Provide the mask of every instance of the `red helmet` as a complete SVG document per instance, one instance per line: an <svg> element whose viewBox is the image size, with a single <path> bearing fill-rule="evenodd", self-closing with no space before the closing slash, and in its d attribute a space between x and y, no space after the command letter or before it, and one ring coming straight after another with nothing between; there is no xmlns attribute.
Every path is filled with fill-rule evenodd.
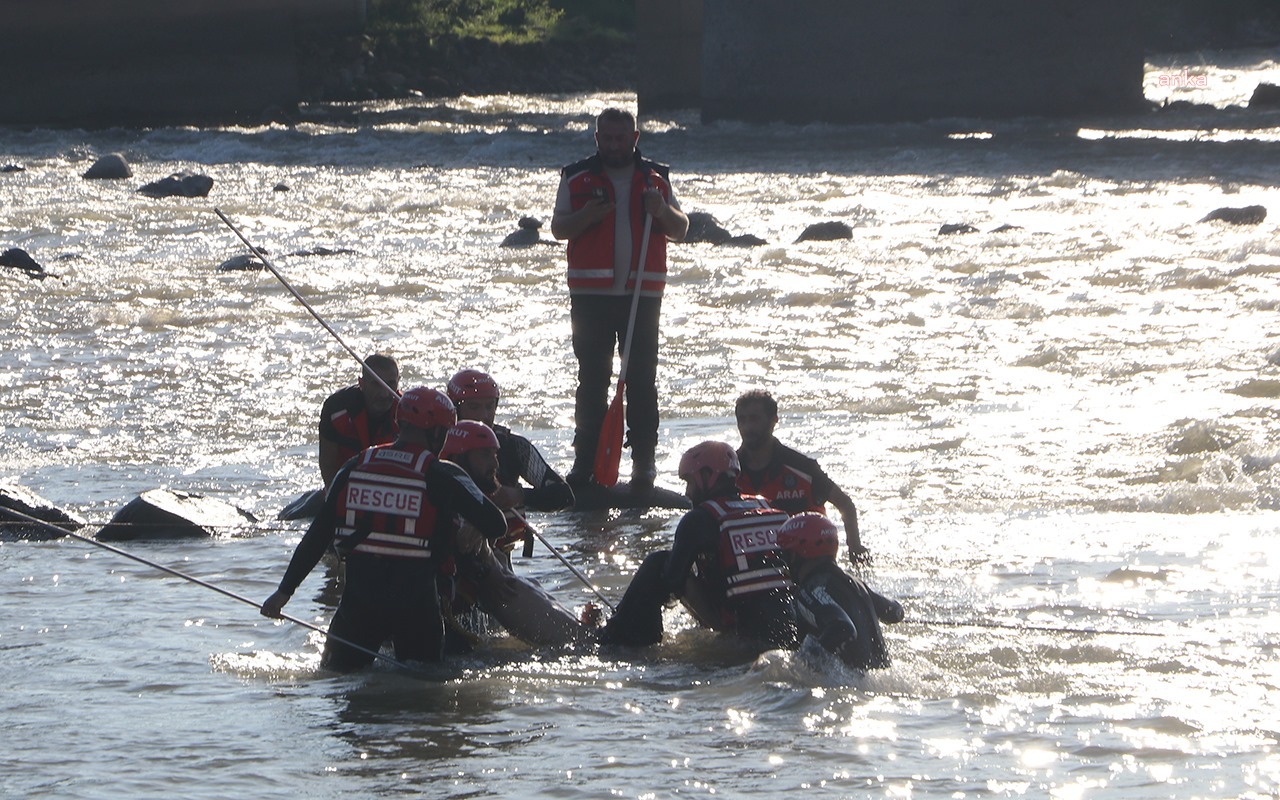
<svg viewBox="0 0 1280 800"><path fill-rule="evenodd" d="M459 420L449 430L440 453L440 458L451 458L456 455L477 449L486 448L498 449L500 445L493 430L481 422L469 420Z"/></svg>
<svg viewBox="0 0 1280 800"><path fill-rule="evenodd" d="M473 369L464 369L455 374L448 382L447 391L449 398L456 404L465 400L482 399L499 399L499 386L489 374Z"/></svg>
<svg viewBox="0 0 1280 800"><path fill-rule="evenodd" d="M728 475L736 479L741 470L737 452L728 443L713 441L704 441L685 452L680 461L678 475L682 480L695 482L702 491L707 491L719 481L722 475Z"/></svg>
<svg viewBox="0 0 1280 800"><path fill-rule="evenodd" d="M457 420L456 408L451 400L442 392L426 387L416 387L405 392L400 398L396 418L398 423L407 424L424 429L429 429L452 426Z"/></svg>
<svg viewBox="0 0 1280 800"><path fill-rule="evenodd" d="M824 515L814 512L804 512L791 517L777 532L776 538L779 548L804 558L816 558L826 556L835 557L840 543L836 525Z"/></svg>

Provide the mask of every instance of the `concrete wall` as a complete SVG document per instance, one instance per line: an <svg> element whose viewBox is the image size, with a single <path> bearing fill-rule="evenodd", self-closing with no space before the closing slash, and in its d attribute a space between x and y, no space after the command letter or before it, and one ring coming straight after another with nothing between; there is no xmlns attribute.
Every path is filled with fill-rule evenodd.
<svg viewBox="0 0 1280 800"><path fill-rule="evenodd" d="M657 110L699 108L701 94L703 26L703 0L636 0L637 56L637 84L638 110L641 116Z"/></svg>
<svg viewBox="0 0 1280 800"><path fill-rule="evenodd" d="M868 122L950 117L1058 116L1131 111L1141 107L1143 59L1139 4L1045 0L812 0L799 3L777 0L703 0L701 106L703 119Z"/></svg>
<svg viewBox="0 0 1280 800"><path fill-rule="evenodd" d="M257 117L265 108L297 104L299 92L294 46L296 36L360 29L364 18L364 0L5 0L0 5L0 27L5 41L0 50L0 123L45 125L152 124L214 122Z"/></svg>

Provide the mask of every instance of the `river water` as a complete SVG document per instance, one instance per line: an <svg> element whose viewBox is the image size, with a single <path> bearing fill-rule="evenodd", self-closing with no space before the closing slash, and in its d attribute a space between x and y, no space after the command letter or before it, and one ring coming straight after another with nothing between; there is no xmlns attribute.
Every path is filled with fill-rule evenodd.
<svg viewBox="0 0 1280 800"><path fill-rule="evenodd" d="M75 540L0 542L1 795L8 797L770 797L799 790L825 797L1275 797L1280 788L1280 582L1275 545L1280 534L1280 248L1273 219L1245 228L1197 221L1218 206L1278 205L1280 114L1204 110L1127 119L975 121L873 126L701 124L684 114L645 120L642 149L670 163L683 205L770 243L756 248L674 245L659 379L664 418L659 482L672 487L679 452L706 437L735 441L731 400L746 388L769 388L781 401L780 439L815 456L856 501L875 562L861 574L907 608L907 621L887 630L894 666L865 677L812 653L744 653L669 611L669 641L648 651L555 654L497 638L434 680L384 667L342 677L318 671L318 634L263 619L249 606ZM100 524L141 491L162 487L207 493L262 518L210 540L131 543L130 551L259 601L271 593L303 528L273 514L318 479L312 431L322 398L355 377L355 364L269 273L216 269L244 249L212 212L224 209L357 351L387 350L402 359L405 385L438 385L462 366L491 370L505 390L498 418L531 437L563 473L569 467L574 377L560 247L499 248L523 214L549 220L559 165L589 153L591 114L632 96L591 95L381 103L350 108L358 123L251 128L0 132L0 188L0 245L22 247L59 277L40 281L1 271L0 476ZM548 538L616 600L643 556L669 540L676 511L534 514ZM1251 52L1207 65L1179 56L1148 65L1148 96L1230 105L1276 74L1275 52ZM215 177L209 198L150 200L135 189L181 169ZM574 606L591 598L557 561L541 553L516 565ZM332 576L317 568L287 610L322 625L333 611ZM124 152L136 174L124 182L80 179L99 154ZM851 240L794 244L805 225L830 219L852 225ZM969 223L976 233L940 236L946 223ZM1186 67L1207 85L1170 82Z"/></svg>

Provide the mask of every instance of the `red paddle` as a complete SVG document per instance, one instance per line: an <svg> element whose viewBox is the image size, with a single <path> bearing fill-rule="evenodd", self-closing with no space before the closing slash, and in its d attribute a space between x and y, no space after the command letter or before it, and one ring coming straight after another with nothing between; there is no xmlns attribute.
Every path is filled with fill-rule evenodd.
<svg viewBox="0 0 1280 800"><path fill-rule="evenodd" d="M634 289L616 391L602 424L593 467L595 482L606 487L613 487L618 482L625 419L623 399L626 375L640 296L652 224L652 215L646 214Z"/></svg>

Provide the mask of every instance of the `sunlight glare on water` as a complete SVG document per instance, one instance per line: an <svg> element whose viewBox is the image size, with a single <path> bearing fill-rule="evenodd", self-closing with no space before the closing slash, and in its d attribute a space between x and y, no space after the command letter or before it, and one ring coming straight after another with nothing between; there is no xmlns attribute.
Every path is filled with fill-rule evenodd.
<svg viewBox="0 0 1280 800"><path fill-rule="evenodd" d="M703 438L736 440L731 401L745 388L766 387L781 401L780 440L814 456L855 500L874 564L855 571L908 610L906 622L886 629L894 666L863 676L814 647L758 655L699 629L681 608L666 611L668 641L648 651L538 652L501 637L428 679L382 667L343 677L318 670L319 635L77 541L0 541L0 666L23 682L0 694L0 710L12 735L0 764L0 795L69 797L774 796L800 788L838 797L1268 797L1280 789L1276 543L1280 505L1280 345L1274 324L1280 255L1271 221L1240 227L1198 221L1218 206L1273 205L1278 166L1267 150L1280 126L1267 111L1227 124L1203 111L1138 119L950 121L882 126L699 124L688 114L645 120L642 149L671 165L682 204L768 242L760 247L673 246L663 321L661 484L674 486L678 454ZM22 247L59 277L37 282L5 269L0 476L100 524L136 494L158 486L205 493L251 510L261 521L210 540L133 543L130 550L259 601L274 589L303 528L273 519L280 506L317 484L313 427L323 397L355 379L354 362L268 272L217 269L245 250L211 212L221 207L356 351L389 350L401 360L405 385L441 385L459 367L486 368L503 385L499 419L529 436L562 473L569 466L574 382L561 246L498 247L522 215L549 221L558 166L589 153L592 114L631 95L384 101L357 108L360 124L216 129L0 131L0 160L26 169L0 175L0 245ZM542 532L615 601L646 554L669 542L675 511L534 514ZM1151 91L1160 71L1181 72L1176 57L1148 67L1148 95L1229 106L1275 70L1270 56L1202 71L1211 81L1196 94ZM136 186L186 168L216 177L209 199L147 200ZM336 574L318 567L289 606L300 619L325 625L336 601ZM575 609L594 598L556 562L543 554L516 564ZM94 157L119 150L134 167L131 182L81 181ZM838 219L851 227L849 240L796 242L807 224ZM940 235L945 224L970 224L972 233Z"/></svg>

